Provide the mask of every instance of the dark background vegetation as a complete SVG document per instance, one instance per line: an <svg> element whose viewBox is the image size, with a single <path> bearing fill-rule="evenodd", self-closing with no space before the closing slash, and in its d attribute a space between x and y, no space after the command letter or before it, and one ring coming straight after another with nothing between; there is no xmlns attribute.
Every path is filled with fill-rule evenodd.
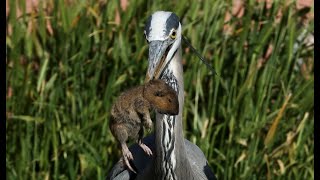
<svg viewBox="0 0 320 180"><path fill-rule="evenodd" d="M218 179L314 179L314 135L314 97L313 6L302 6L297 2L243 1L201 0L161 1L127 0L115 1L53 0L49 1L9 0L7 4L6 49L6 165L7 179L104 179L112 166L120 156L116 143L109 130L108 123L112 102L120 92L130 87L143 83L147 66L147 44L144 38L143 29L146 18L158 9L172 11L182 18L183 33L200 52L216 69L220 77L213 75L190 50L187 46L183 43L183 55L185 90L185 101L183 120L185 137L197 145L202 149Z"/></svg>

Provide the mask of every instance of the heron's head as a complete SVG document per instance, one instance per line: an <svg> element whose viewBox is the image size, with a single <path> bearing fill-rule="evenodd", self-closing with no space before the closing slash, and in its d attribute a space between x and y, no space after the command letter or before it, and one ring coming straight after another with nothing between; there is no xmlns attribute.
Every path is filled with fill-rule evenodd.
<svg viewBox="0 0 320 180"><path fill-rule="evenodd" d="M148 70L146 76L146 82L152 79L159 79L159 78L170 62L179 48L181 44L181 25L179 21L179 17L175 14L171 12L157 11L150 16L147 21L145 27L144 31L145 37L149 45L149 54L148 58L149 64Z"/></svg>

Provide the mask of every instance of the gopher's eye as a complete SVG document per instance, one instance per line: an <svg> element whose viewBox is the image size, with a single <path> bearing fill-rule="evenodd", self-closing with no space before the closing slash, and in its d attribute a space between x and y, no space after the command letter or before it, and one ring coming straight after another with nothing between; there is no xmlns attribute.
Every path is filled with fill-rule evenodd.
<svg viewBox="0 0 320 180"><path fill-rule="evenodd" d="M156 93L155 91L155 96L159 97L163 97L163 93L161 91L157 91Z"/></svg>
<svg viewBox="0 0 320 180"><path fill-rule="evenodd" d="M170 36L173 40L174 39L176 38L176 34L177 34L175 29L172 29Z"/></svg>

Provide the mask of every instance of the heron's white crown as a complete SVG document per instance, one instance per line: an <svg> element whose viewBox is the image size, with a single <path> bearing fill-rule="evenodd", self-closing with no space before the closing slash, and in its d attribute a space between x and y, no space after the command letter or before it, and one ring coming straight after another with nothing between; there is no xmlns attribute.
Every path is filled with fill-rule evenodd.
<svg viewBox="0 0 320 180"><path fill-rule="evenodd" d="M148 19L146 23L145 29L144 31L146 38L149 42L152 41L158 40L162 41L167 40L172 32L173 28L176 32L176 39L178 39L181 35L181 23L180 25L179 19L177 15L171 12L162 11L158 11L154 13L148 18Z"/></svg>

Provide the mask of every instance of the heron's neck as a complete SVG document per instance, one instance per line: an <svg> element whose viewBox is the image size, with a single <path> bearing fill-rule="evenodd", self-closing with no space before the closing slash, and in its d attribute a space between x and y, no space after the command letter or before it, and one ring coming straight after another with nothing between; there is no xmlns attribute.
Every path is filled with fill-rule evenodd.
<svg viewBox="0 0 320 180"><path fill-rule="evenodd" d="M155 170L159 172L155 173L165 177L157 177L160 179L176 179L177 176L176 171L176 167L182 164L188 163L185 148L182 123L182 118L184 102L184 92L183 73L181 53L181 49L180 47L175 56L171 61L168 67L161 78L174 89L177 91L179 102L179 114L175 116L169 116L161 114L157 114L155 125L156 147L156 164Z"/></svg>

